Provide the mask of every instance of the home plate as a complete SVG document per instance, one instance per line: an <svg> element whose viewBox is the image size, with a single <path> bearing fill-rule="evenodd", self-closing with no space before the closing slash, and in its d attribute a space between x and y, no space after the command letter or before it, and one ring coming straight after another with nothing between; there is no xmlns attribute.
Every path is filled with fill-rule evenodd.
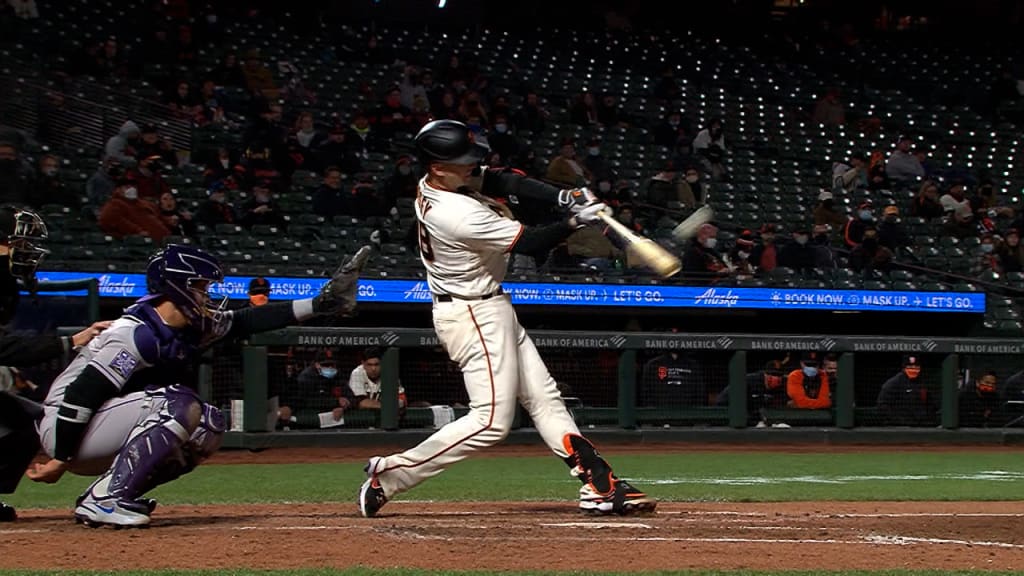
<svg viewBox="0 0 1024 576"><path fill-rule="evenodd" d="M567 522L565 523L541 523L540 526L545 527L562 527L585 528L603 529L608 528L633 528L650 529L654 527L641 523L617 522Z"/></svg>

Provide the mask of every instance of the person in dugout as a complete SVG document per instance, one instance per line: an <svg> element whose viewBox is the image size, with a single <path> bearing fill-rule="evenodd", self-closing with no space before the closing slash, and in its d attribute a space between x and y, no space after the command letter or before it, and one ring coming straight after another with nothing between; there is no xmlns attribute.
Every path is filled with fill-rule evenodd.
<svg viewBox="0 0 1024 576"><path fill-rule="evenodd" d="M779 360L772 360L767 362L762 370L749 373L745 376L747 395L747 408L750 422L755 423L767 421L762 410L786 407L789 398L786 389L786 378L783 368L783 363ZM729 406L730 389L727 385L719 394L716 399L716 406Z"/></svg>
<svg viewBox="0 0 1024 576"><path fill-rule="evenodd" d="M787 377L786 388L789 399L788 406L793 408L810 409L827 409L831 407L830 384L828 375L820 369L821 355L817 352L805 352L801 358L800 368L792 371Z"/></svg>

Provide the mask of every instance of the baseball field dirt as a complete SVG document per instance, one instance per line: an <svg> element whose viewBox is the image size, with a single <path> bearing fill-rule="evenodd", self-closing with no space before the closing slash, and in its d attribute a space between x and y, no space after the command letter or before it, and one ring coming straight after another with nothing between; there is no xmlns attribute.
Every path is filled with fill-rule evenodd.
<svg viewBox="0 0 1024 576"><path fill-rule="evenodd" d="M328 504L162 506L154 516L152 527L142 530L91 529L72 523L69 510L23 510L20 522L0 526L0 569L280 568L365 566L443 569L622 571L685 569L960 569L1009 570L1024 567L1024 502L843 502L717 503L663 502L654 516L592 517L577 513L572 502L430 502L402 501L389 503L375 519L360 518L354 501ZM230 452L216 456L218 463L277 463L366 458L364 449L273 450L262 453ZM543 454L539 447L504 447L489 452L493 454ZM666 451L665 445L615 448L615 452ZM680 445L679 450L706 449Z"/></svg>

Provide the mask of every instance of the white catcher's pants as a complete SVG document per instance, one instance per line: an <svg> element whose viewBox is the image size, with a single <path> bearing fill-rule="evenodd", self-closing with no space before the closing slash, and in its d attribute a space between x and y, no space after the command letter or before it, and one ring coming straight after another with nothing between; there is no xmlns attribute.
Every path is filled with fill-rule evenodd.
<svg viewBox="0 0 1024 576"><path fill-rule="evenodd" d="M563 446L563 436L580 433L563 402L554 380L549 373L534 344L520 324L507 294L480 301L455 300L449 303L435 303L433 309L434 326L440 341L453 361L460 365L470 401L470 410L465 416L446 425L415 448L378 460L375 471L386 495L390 497L407 490L469 456L478 449L496 444L507 436L514 417L517 401L527 410L544 441L555 454L563 458L568 455Z"/></svg>

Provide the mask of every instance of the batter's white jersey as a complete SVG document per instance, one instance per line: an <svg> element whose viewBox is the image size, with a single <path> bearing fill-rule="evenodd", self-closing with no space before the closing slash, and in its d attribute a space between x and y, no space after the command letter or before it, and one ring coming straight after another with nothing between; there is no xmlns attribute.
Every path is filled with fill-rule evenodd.
<svg viewBox="0 0 1024 576"><path fill-rule="evenodd" d="M500 288L508 267L509 253L523 231L523 224L500 215L493 209L474 197L460 193L437 190L428 185L425 177L419 182L416 213L419 224L419 241L421 257L427 271L429 288L433 293L472 298L495 293Z"/></svg>

